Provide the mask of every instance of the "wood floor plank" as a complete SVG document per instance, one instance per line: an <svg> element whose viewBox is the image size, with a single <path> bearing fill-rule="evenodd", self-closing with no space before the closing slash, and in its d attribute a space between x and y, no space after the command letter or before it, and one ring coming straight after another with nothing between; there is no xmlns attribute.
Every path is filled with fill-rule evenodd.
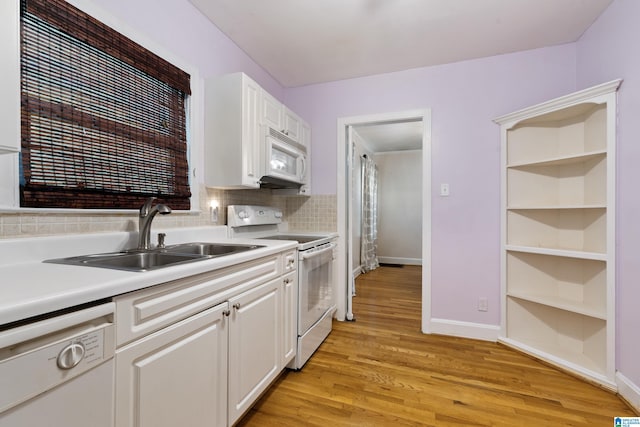
<svg viewBox="0 0 640 427"><path fill-rule="evenodd" d="M334 322L334 330L300 372L285 372L237 425L242 427L297 426L349 427L354 426L537 426L612 426L614 416L635 416L633 412L615 395L497 343L421 333L421 268L416 266L382 267L359 277L356 284L357 295L354 299L355 322Z"/></svg>

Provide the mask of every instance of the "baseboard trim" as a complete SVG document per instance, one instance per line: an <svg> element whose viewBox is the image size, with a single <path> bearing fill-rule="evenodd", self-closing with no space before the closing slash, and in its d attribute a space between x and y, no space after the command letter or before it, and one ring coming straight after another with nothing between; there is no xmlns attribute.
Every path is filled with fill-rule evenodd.
<svg viewBox="0 0 640 427"><path fill-rule="evenodd" d="M362 270L361 266L357 266L359 267L354 268L352 274L353 272L353 277L354 279L358 277L362 272Z"/></svg>
<svg viewBox="0 0 640 427"><path fill-rule="evenodd" d="M454 336L488 341L497 342L501 328L497 325L492 325L476 323L442 319L432 318L430 321L429 333Z"/></svg>
<svg viewBox="0 0 640 427"><path fill-rule="evenodd" d="M616 381L618 389L618 393L621 398L637 413L635 414L640 414L640 388L629 379L618 371L616 374Z"/></svg>
<svg viewBox="0 0 640 427"><path fill-rule="evenodd" d="M422 258L413 258L391 257L384 257L378 256L378 262L382 264L389 264L412 265L422 265Z"/></svg>

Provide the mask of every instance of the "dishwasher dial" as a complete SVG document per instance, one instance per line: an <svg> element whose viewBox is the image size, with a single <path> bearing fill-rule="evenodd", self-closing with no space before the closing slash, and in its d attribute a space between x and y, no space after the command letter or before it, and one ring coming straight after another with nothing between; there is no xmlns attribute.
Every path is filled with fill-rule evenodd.
<svg viewBox="0 0 640 427"><path fill-rule="evenodd" d="M85 353L85 348L83 344L78 342L75 342L68 345L62 349L58 355L57 360L57 365L60 369L67 370L72 369L80 363L84 357Z"/></svg>

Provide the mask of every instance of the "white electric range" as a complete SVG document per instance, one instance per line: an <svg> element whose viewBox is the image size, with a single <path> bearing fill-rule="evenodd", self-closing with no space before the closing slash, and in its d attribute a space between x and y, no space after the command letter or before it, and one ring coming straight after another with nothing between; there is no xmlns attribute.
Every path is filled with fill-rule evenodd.
<svg viewBox="0 0 640 427"><path fill-rule="evenodd" d="M227 220L229 231L229 237L277 240L289 240L298 242L298 345L296 357L289 367L293 369L300 369L330 333L333 314L336 309L334 293L334 264L337 233L333 232L317 233L299 233L284 232L280 230L283 214L278 208L249 205L228 205Z"/></svg>

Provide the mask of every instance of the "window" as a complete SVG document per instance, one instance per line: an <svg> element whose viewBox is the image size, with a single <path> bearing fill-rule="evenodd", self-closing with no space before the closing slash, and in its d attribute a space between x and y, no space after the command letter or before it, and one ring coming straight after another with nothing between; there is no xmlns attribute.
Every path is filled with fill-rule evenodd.
<svg viewBox="0 0 640 427"><path fill-rule="evenodd" d="M190 78L188 74L62 0L21 0L21 122L22 146L20 180L20 207L93 208L137 209L148 196L155 196L175 209L190 209L189 169L187 159L186 102L190 92Z"/></svg>

